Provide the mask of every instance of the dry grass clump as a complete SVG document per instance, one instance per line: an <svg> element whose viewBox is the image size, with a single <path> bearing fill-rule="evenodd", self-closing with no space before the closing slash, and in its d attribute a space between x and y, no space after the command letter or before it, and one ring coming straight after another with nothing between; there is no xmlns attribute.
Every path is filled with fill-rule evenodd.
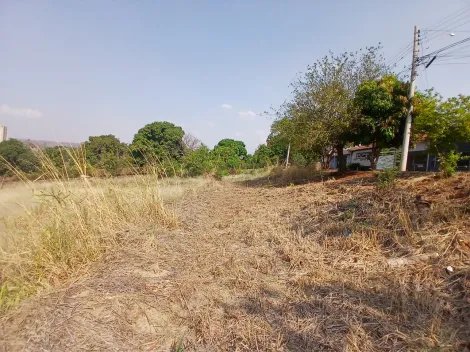
<svg viewBox="0 0 470 352"><path fill-rule="evenodd" d="M23 214L4 219L0 227L0 310L9 308L22 298L42 287L55 286L90 269L90 264L98 260L104 253L121 245L128 245L134 235L147 232L157 227L174 227L177 223L176 214L162 202L158 178L154 175L135 176L126 180L112 179L96 180L84 176L78 179L70 180L44 155L40 155L45 174L50 181L45 185L27 180L21 173L14 170L30 190L34 201L31 207L25 208ZM79 159L75 158L77 168L83 172Z"/></svg>

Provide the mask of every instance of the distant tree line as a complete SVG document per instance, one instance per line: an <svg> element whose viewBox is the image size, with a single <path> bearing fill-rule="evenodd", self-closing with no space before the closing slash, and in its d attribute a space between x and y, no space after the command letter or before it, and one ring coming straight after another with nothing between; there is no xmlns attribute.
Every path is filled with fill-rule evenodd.
<svg viewBox="0 0 470 352"><path fill-rule="evenodd" d="M222 139L212 150L193 135L185 133L182 128L166 121L150 123L139 130L135 135L131 144L125 144L113 135L92 136L78 148L59 146L42 149L27 145L17 140L13 139L0 143L0 175L14 175L13 169L39 177L44 168L53 169L58 173L70 177L76 177L80 175L110 176L132 174L139 172L145 172L152 168L164 176L196 176L206 174L226 175L244 169L261 168L279 163L283 158L284 149L279 148L273 153L274 148L260 146L253 155L248 154L244 142L231 139Z"/></svg>

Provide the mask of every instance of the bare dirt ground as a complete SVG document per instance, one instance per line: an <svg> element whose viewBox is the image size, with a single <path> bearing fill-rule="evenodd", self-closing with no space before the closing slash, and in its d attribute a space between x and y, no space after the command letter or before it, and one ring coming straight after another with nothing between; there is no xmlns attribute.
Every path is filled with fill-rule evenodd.
<svg viewBox="0 0 470 352"><path fill-rule="evenodd" d="M429 176L400 181L396 190L383 193L377 191L369 174L363 176L290 187L269 187L259 182L209 182L203 190L189 193L178 202L179 228L172 230L162 230L149 224L139 233L123 232L121 249L109 255L93 270L92 274L61 289L30 298L0 318L0 351L311 351L429 351L463 351L470 338L470 252L466 247L470 242L470 174L442 181ZM439 258L397 267L389 265L388 258L439 252ZM454 265L454 272L447 274L445 267Z"/></svg>

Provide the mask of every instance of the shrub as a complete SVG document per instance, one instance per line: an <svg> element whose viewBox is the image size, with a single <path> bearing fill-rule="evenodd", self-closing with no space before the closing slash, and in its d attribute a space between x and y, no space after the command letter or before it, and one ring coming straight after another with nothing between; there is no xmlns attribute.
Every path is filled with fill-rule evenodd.
<svg viewBox="0 0 470 352"><path fill-rule="evenodd" d="M439 160L440 170L443 175L443 176L448 177L453 176L455 173L457 168L458 162L463 154L454 151L454 150L449 151L451 152L445 153L441 153L439 156Z"/></svg>
<svg viewBox="0 0 470 352"><path fill-rule="evenodd" d="M183 166L188 176L197 176L202 175L206 173L210 173L213 169L213 165L212 156L209 149L203 145L196 150L190 152L182 158Z"/></svg>
<svg viewBox="0 0 470 352"><path fill-rule="evenodd" d="M382 171L377 172L376 174L377 178L376 181L376 187L380 189L390 189L394 188L397 179L399 175L399 171L395 168L391 168L393 169L386 169Z"/></svg>
<svg viewBox="0 0 470 352"><path fill-rule="evenodd" d="M214 178L218 180L222 180L223 177L229 175L229 171L226 169L218 168L214 174Z"/></svg>

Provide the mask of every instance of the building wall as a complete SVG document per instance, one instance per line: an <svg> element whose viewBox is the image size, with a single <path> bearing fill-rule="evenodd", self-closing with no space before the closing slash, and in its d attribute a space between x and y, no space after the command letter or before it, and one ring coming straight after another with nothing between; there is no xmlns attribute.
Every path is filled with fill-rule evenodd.
<svg viewBox="0 0 470 352"><path fill-rule="evenodd" d="M0 142L6 141L7 139L7 127L5 126L0 126Z"/></svg>

